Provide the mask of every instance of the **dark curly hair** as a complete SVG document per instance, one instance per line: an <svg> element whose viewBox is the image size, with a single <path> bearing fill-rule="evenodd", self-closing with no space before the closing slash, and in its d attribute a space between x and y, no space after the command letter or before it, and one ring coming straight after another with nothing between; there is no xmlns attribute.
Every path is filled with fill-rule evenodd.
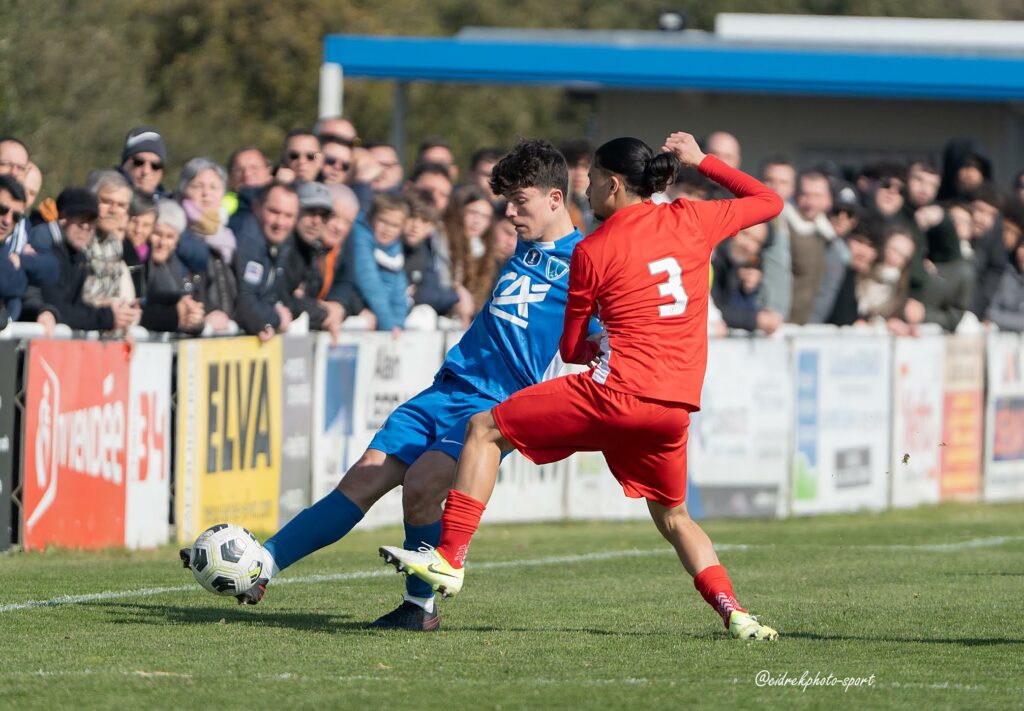
<svg viewBox="0 0 1024 711"><path fill-rule="evenodd" d="M530 139L521 141L494 166L490 183L491 189L495 194L507 197L517 190L532 187L544 190L553 189L560 190L564 195L568 195L568 167L562 154L551 144L542 140Z"/></svg>
<svg viewBox="0 0 1024 711"><path fill-rule="evenodd" d="M644 142L639 139L630 137L620 137L607 142L597 149L594 158L595 165L603 170L621 176L624 180L628 191L645 199L649 198L653 193L662 192L674 179L680 168L679 160L674 153L665 153L657 154Z"/></svg>

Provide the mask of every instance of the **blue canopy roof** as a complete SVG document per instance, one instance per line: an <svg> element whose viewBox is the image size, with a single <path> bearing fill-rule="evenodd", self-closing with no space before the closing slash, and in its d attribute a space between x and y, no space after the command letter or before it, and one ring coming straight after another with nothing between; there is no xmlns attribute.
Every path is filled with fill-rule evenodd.
<svg viewBox="0 0 1024 711"><path fill-rule="evenodd" d="M886 47L769 46L720 41L702 33L605 32L553 33L499 33L472 33L448 38L329 35L324 39L324 62L341 64L346 77L384 78L405 81L547 84L580 88L609 88L845 96L999 101L1024 100L1024 52L982 50L974 51Z"/></svg>

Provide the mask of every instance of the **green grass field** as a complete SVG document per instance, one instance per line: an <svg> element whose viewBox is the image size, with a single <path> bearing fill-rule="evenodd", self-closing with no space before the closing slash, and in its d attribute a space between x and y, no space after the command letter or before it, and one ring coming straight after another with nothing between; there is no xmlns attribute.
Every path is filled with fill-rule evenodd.
<svg viewBox="0 0 1024 711"><path fill-rule="evenodd" d="M193 708L198 709L385 708L817 708L840 705L864 708L1008 708L1024 706L1024 633L1016 626L1024 580L1024 506L946 506L909 512L764 522L713 522L706 525L732 577L741 602L780 631L779 642L754 644L730 640L650 523L485 526L475 540L463 595L442 604L443 630L427 634L369 631L364 625L399 602L401 579L376 556L376 545L401 543L399 529L358 533L292 567L273 583L261 605L246 609L200 590L169 547L153 552L6 554L0 559L0 706L14 708ZM873 686L757 686L756 675L764 669L774 679L873 677ZM17 608L18 603L115 591L71 604Z"/></svg>

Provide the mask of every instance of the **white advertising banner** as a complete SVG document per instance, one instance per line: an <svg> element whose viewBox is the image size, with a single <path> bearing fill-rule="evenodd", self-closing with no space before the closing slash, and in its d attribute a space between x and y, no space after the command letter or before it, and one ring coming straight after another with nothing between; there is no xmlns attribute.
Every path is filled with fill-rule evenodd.
<svg viewBox="0 0 1024 711"><path fill-rule="evenodd" d="M362 449L355 451L356 422L364 422L365 416L362 411L363 400L356 397L357 383L361 380L365 381L372 377L373 363L372 359L373 341L361 334L342 334L337 344L332 344L330 334L322 334L317 339L314 363L313 410L313 450L312 469L313 473L312 500L317 501L335 488L348 467L362 454ZM362 427L357 430L362 435Z"/></svg>
<svg viewBox="0 0 1024 711"><path fill-rule="evenodd" d="M148 343L136 343L132 349L130 367L127 430L127 464L125 514L125 545L129 548L156 547L169 541L171 416L171 383L173 348L170 344Z"/></svg>
<svg viewBox="0 0 1024 711"><path fill-rule="evenodd" d="M441 363L444 334L437 332L419 332L405 331L397 339L388 334L370 334L366 337L373 339L372 357L366 349L372 365L370 378L357 381L356 398L362 402L364 417L353 438L351 449L355 457L360 456L378 430L397 407L430 386ZM366 528L402 524L402 489L398 488L388 493L370 509L360 525Z"/></svg>
<svg viewBox="0 0 1024 711"><path fill-rule="evenodd" d="M578 452L568 462L569 466L568 473L569 481L565 497L565 517L575 520L644 520L650 517L645 500L629 498L625 495L621 486L611 473L601 452Z"/></svg>
<svg viewBox="0 0 1024 711"><path fill-rule="evenodd" d="M367 334L363 337L372 341L372 350L363 350L372 361L371 378L359 379L356 388L356 397L362 401L364 418L357 422L357 428L374 434L397 407L431 385L441 362L444 334L437 332L420 332L406 331L396 338L389 334Z"/></svg>
<svg viewBox="0 0 1024 711"><path fill-rule="evenodd" d="M889 469L892 481L892 506L897 507L912 507L927 503L937 503L940 499L940 476L942 452L943 423L946 338L941 335L894 339L892 436L892 448Z"/></svg>
<svg viewBox="0 0 1024 711"><path fill-rule="evenodd" d="M502 461L494 491L482 520L492 523L555 521L565 518L564 502L570 459L541 466L537 466L517 452L513 452Z"/></svg>
<svg viewBox="0 0 1024 711"><path fill-rule="evenodd" d="M988 398L987 402L984 495L985 501L1007 501L1024 499L1024 348L1020 334L999 333L991 335L988 341Z"/></svg>
<svg viewBox="0 0 1024 711"><path fill-rule="evenodd" d="M886 508L888 502L889 434L891 407L891 344L888 336L846 334L836 337L814 336L793 338L793 355L795 406L794 468L791 513L801 515Z"/></svg>
<svg viewBox="0 0 1024 711"><path fill-rule="evenodd" d="M708 358L709 365L702 393L702 410L692 415L689 431L687 473L688 478L687 507L691 516L697 518L750 517L781 517L787 513L791 442L793 438L793 392L789 362L789 344L783 339L737 339L710 339Z"/></svg>

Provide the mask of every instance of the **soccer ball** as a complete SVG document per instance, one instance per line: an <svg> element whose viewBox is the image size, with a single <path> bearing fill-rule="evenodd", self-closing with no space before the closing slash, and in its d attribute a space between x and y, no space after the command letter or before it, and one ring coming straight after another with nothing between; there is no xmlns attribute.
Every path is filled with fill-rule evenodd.
<svg viewBox="0 0 1024 711"><path fill-rule="evenodd" d="M223 523L211 527L198 536L191 549L190 567L197 581L207 590L217 595L232 596L243 593L255 584L263 572L263 548L252 533L240 526Z"/></svg>

